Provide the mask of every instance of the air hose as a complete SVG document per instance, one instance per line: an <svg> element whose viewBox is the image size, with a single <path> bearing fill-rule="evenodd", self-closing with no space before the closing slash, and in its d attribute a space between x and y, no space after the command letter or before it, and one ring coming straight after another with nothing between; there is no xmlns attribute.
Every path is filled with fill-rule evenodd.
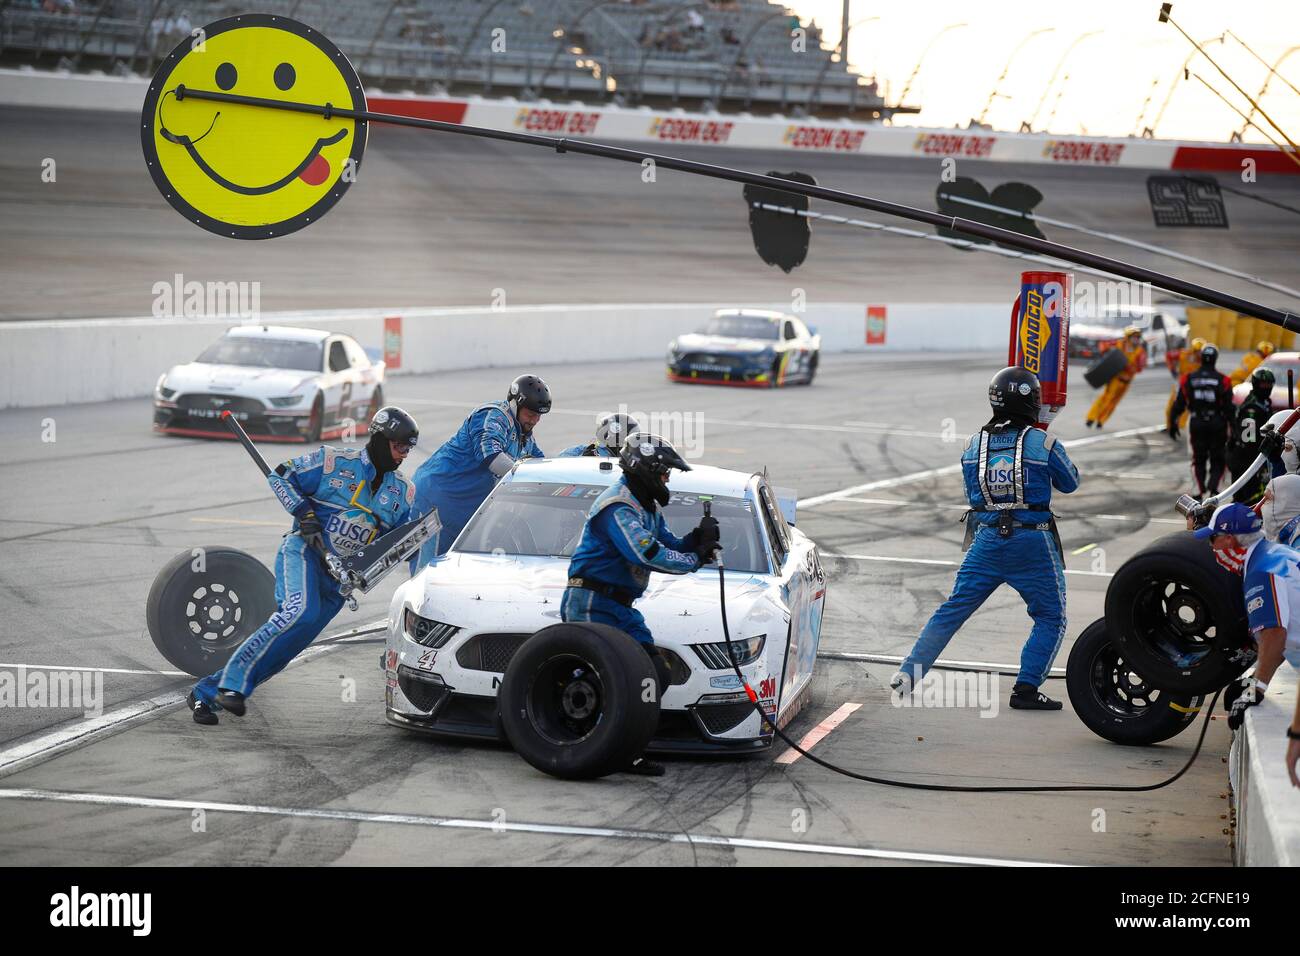
<svg viewBox="0 0 1300 956"><path fill-rule="evenodd" d="M1216 692L1206 711L1200 734L1192 754L1183 766L1172 777L1156 783L1143 785L1039 785L1009 786L975 786L930 784L884 778L847 769L809 753L789 737L761 707L758 696L740 671L730 635L726 607L725 574L721 548L714 552L720 586L720 605L723 633L732 667L748 698L763 722L771 728L772 732L796 752L819 766L852 779L885 786L914 790L945 792L990 793L1079 792L1149 792L1172 785L1189 770L1200 754L1212 714L1222 692Z"/></svg>

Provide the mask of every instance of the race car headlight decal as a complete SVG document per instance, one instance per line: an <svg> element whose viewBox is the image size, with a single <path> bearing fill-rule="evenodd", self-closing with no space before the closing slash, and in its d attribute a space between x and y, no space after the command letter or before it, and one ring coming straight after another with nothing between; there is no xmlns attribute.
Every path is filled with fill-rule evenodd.
<svg viewBox="0 0 1300 956"><path fill-rule="evenodd" d="M276 407L289 407L298 404L303 401L304 396L300 395L289 395L291 396L273 397L269 399L270 403Z"/></svg>
<svg viewBox="0 0 1300 956"><path fill-rule="evenodd" d="M718 670L730 669L732 665L727 656L727 644L723 642L707 644L695 644L690 646L708 669ZM744 666L751 663L759 657L765 644L765 634L749 638L737 638L732 640L731 644L736 666Z"/></svg>
<svg viewBox="0 0 1300 956"><path fill-rule="evenodd" d="M459 632L460 628L453 625L421 617L408 608L404 610L403 618L404 630L407 636L418 643L427 647L436 648L442 647L452 636Z"/></svg>

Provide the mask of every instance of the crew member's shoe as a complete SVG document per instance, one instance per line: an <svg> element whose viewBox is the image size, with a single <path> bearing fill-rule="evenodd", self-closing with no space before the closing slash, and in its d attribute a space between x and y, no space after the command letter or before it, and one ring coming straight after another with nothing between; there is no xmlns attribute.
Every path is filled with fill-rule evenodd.
<svg viewBox="0 0 1300 956"><path fill-rule="evenodd" d="M234 716L244 716L246 712L246 696L238 692L220 689L216 696L217 702L223 709L228 711Z"/></svg>
<svg viewBox="0 0 1300 956"><path fill-rule="evenodd" d="M216 725L220 722L217 715L205 702L198 700L192 690L188 695L186 701L195 723L207 726Z"/></svg>
<svg viewBox="0 0 1300 956"><path fill-rule="evenodd" d="M1092 427L1094 423L1092 419L1087 419L1085 422L1085 427Z"/></svg>
<svg viewBox="0 0 1300 956"><path fill-rule="evenodd" d="M1104 421L1099 420L1095 422L1095 425L1093 426L1099 430L1103 428Z"/></svg>
<svg viewBox="0 0 1300 956"><path fill-rule="evenodd" d="M637 757L625 770L625 772L637 775L653 777L663 776L665 772L663 765L653 761L648 760L643 757Z"/></svg>
<svg viewBox="0 0 1300 956"><path fill-rule="evenodd" d="M1009 703L1011 708L1016 709L1041 710L1059 710L1064 706L1060 701L1054 700L1039 692L1038 688L1031 684L1023 682L1017 682L1013 688Z"/></svg>

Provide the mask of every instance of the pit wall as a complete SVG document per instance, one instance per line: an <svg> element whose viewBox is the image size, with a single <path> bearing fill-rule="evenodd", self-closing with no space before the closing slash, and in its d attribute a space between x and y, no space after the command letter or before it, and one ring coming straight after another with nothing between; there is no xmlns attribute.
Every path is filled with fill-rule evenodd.
<svg viewBox="0 0 1300 956"><path fill-rule="evenodd" d="M612 140L669 146L682 143L723 147L940 159L948 157L1049 165L1130 167L1156 170L1240 172L1248 159L1259 173L1298 174L1300 167L1273 146L1215 144L1132 138L1110 138L996 131L888 126L884 124L736 114L700 113L544 101L524 103L508 97L499 99L422 96L368 90L368 106L373 110L473 126L593 140ZM140 110L147 84L146 79L4 68L0 73L0 105L90 109L133 112Z"/></svg>
<svg viewBox="0 0 1300 956"><path fill-rule="evenodd" d="M736 308L732 302L711 304L546 306L493 309L391 309L266 313L256 323L318 328L350 334L368 349L384 351L393 375L500 366L513 368L612 360L663 359L673 336L699 329L715 308ZM151 394L160 372L190 361L238 320L147 318L29 321L0 323L0 408L48 406L141 397ZM821 335L823 353L855 351L995 351L1007 348L1009 315L1007 303L977 305L827 303L808 306L798 315ZM753 305L792 313L789 302Z"/></svg>

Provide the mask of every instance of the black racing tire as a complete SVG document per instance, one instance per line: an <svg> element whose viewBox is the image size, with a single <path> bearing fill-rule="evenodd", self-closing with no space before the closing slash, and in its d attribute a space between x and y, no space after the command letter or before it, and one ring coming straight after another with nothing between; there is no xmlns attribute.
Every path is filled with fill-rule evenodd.
<svg viewBox="0 0 1300 956"><path fill-rule="evenodd" d="M658 727L660 694L644 692L657 686L657 674L650 655L625 632L605 624L575 623L554 624L535 633L511 658L498 692L498 707L506 737L519 755L539 771L564 779L594 779L625 768L644 752Z"/></svg>
<svg viewBox="0 0 1300 956"><path fill-rule="evenodd" d="M373 391L371 401L367 411L366 423L367 427L373 419L375 415L384 405L384 395L382 385L377 385Z"/></svg>
<svg viewBox="0 0 1300 956"><path fill-rule="evenodd" d="M307 431L304 436L304 441L309 444L315 444L320 442L323 427L324 409L324 401L323 396L319 392L314 399L308 423Z"/></svg>
<svg viewBox="0 0 1300 956"><path fill-rule="evenodd" d="M1218 565L1208 543L1185 531L1164 536L1131 557L1116 572L1108 588L1105 603L1105 623L1123 658L1157 686L1175 694L1208 694L1225 686L1254 661L1254 643L1248 633L1241 578Z"/></svg>
<svg viewBox="0 0 1300 956"><path fill-rule="evenodd" d="M769 386L774 389L781 387L780 375L783 363L782 357L779 353L773 361L770 372L770 379Z"/></svg>
<svg viewBox="0 0 1300 956"><path fill-rule="evenodd" d="M1085 381L1094 388L1102 388L1125 369L1128 363L1127 357L1118 347L1110 349L1103 353L1089 365L1084 374Z"/></svg>
<svg viewBox="0 0 1300 956"><path fill-rule="evenodd" d="M1193 723L1203 703L1203 698L1195 695L1177 695L1160 689L1132 670L1107 631L1105 618L1090 624L1076 640L1068 659L1066 670L1067 692L1074 711L1087 728L1104 739L1123 745L1149 745L1167 740L1177 735Z"/></svg>
<svg viewBox="0 0 1300 956"><path fill-rule="evenodd" d="M809 361L809 366L806 384L810 385L813 383L817 370L819 362L819 353L814 352Z"/></svg>
<svg viewBox="0 0 1300 956"><path fill-rule="evenodd" d="M242 642L267 621L277 608L274 574L259 561L243 551L226 547L206 547L183 551L168 562L156 575L146 602L146 622L152 641L161 654L174 666L198 678L222 668ZM194 570L202 557L202 571Z"/></svg>

